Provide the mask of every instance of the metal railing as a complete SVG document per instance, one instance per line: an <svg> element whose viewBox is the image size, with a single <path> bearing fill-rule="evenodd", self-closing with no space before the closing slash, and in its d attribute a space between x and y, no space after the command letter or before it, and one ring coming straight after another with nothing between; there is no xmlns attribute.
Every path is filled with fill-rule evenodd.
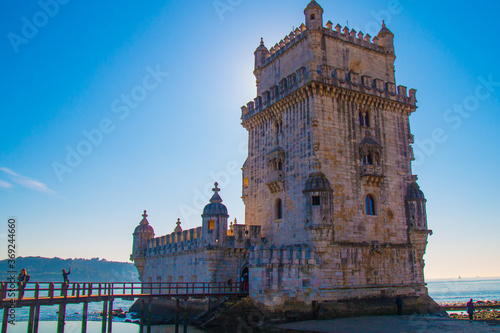
<svg viewBox="0 0 500 333"><path fill-rule="evenodd" d="M109 283L97 282L73 282L69 283L39 282L29 282L23 287L18 283L2 282L0 288L0 300L3 301L16 299L19 300L50 300L64 298L72 298L107 297L112 296L116 298L134 298L147 296L158 297L195 297L228 296L232 295L243 296L248 293L248 284L243 282L236 282L232 283L222 282L152 282L148 283L116 282Z"/></svg>

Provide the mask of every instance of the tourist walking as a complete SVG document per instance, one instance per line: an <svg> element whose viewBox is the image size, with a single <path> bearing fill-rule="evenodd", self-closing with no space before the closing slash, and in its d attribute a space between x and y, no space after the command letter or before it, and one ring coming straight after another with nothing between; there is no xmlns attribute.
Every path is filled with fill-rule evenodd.
<svg viewBox="0 0 500 333"><path fill-rule="evenodd" d="M471 298L470 300L467 304L467 312L469 316L469 320L472 322L473 321L474 307L473 301Z"/></svg>
<svg viewBox="0 0 500 333"><path fill-rule="evenodd" d="M26 269L24 267L23 270L22 268L18 277L19 296L19 298L22 298L24 294L24 290L26 286L27 282L29 282L30 277L27 273Z"/></svg>
<svg viewBox="0 0 500 333"><path fill-rule="evenodd" d="M63 283L65 284L69 284L69 281L68 276L71 272L71 268L70 267L67 273L65 269L62 269Z"/></svg>
<svg viewBox="0 0 500 333"><path fill-rule="evenodd" d="M402 298L398 296L395 301L397 307L398 315L402 316L402 310L403 302Z"/></svg>

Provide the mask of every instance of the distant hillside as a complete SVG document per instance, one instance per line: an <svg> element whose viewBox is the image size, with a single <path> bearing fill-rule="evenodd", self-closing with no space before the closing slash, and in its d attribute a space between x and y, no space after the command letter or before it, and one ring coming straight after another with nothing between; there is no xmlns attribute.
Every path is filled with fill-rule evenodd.
<svg viewBox="0 0 500 333"><path fill-rule="evenodd" d="M88 259L68 259L54 258L32 257L20 257L16 259L16 271L19 273L22 268L25 268L30 276L30 282L34 282L38 281L42 282L62 282L62 268L67 270L71 267L71 273L69 276L70 282L139 282L137 270L132 263L114 262L103 259L96 258ZM7 259L0 261L0 268L2 272L9 272Z"/></svg>

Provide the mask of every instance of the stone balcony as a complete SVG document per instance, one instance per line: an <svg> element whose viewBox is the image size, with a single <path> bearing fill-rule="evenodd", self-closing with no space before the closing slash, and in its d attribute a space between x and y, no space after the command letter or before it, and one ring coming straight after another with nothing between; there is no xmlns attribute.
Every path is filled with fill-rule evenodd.
<svg viewBox="0 0 500 333"><path fill-rule="evenodd" d="M366 183L366 185L375 186L380 186L384 178L383 170L382 166L378 165L362 165L360 168L360 176Z"/></svg>
<svg viewBox="0 0 500 333"><path fill-rule="evenodd" d="M284 171L280 170L274 170L268 173L266 184L271 192L271 193L275 193L283 191L283 185L285 176L284 175Z"/></svg>

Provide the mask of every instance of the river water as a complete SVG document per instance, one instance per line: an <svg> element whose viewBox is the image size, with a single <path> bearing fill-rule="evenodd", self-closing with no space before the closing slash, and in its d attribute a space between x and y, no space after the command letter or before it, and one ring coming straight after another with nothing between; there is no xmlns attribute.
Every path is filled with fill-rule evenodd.
<svg viewBox="0 0 500 333"><path fill-rule="evenodd" d="M493 300L500 301L500 277L498 278L484 278L438 279L427 281L429 294L437 303L446 303L465 302L472 298L476 301L479 300ZM57 326L58 306L42 306L40 313L40 328L39 332L55 332ZM81 332L80 321L82 317L82 304L68 304L66 310L66 323L65 332ZM100 332L101 326L101 321L100 313L102 310L102 303L89 303L88 314L88 332ZM26 332L29 308L16 309L16 326L9 325L8 332ZM130 323L124 323L125 319L131 319L130 314L125 318L114 318L113 328L113 332L134 333L138 332L138 325ZM122 308L126 312L134 302L117 299L113 304L114 309ZM174 325L167 325L161 327L157 327L152 332L174 332ZM203 332L195 328L190 328L188 332L192 333ZM4 312L0 310L0 315Z"/></svg>

